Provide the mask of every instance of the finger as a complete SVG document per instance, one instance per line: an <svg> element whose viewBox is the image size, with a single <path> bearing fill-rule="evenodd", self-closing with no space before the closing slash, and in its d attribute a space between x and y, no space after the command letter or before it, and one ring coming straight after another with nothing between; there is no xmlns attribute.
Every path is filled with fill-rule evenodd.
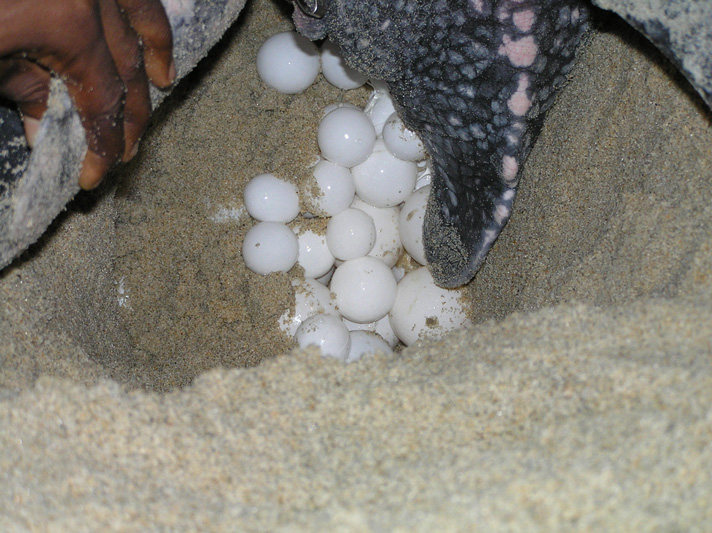
<svg viewBox="0 0 712 533"><path fill-rule="evenodd" d="M124 141L123 112L125 89L102 33L96 40L91 49L80 51L74 60L54 70L61 73L81 118L85 130L88 150L80 183L83 188L92 188L98 184L101 178L96 175L101 170L105 171L120 159L124 152L125 145ZM93 157L88 153L93 151Z"/></svg>
<svg viewBox="0 0 712 533"><path fill-rule="evenodd" d="M50 73L45 69L28 60L9 58L0 61L0 95L19 104L22 112L38 119L42 116L47 106L47 99L49 92Z"/></svg>
<svg viewBox="0 0 712 533"><path fill-rule="evenodd" d="M46 109L49 90L50 73L38 65L30 61L19 59L0 60L0 95L16 103L22 115L27 142L30 147L34 147L34 142L39 126L39 121Z"/></svg>
<svg viewBox="0 0 712 533"><path fill-rule="evenodd" d="M96 188L101 182L106 174L113 164L106 158L99 155L91 150L87 150L83 163L81 172L79 178L79 184L82 189L89 190Z"/></svg>
<svg viewBox="0 0 712 533"><path fill-rule="evenodd" d="M19 24L6 26L8 38L0 40L0 50L4 46L8 55L22 52L26 56L59 75L65 82L84 126L88 148L80 178L81 187L88 188L96 186L108 168L116 162L124 152L123 110L125 89L117 70L105 39L98 0L77 0L70 3L51 1L42 1L42 9L37 9L37 2L15 2L10 4L16 8L10 15ZM0 15L8 12L0 9Z"/></svg>
<svg viewBox="0 0 712 533"><path fill-rule="evenodd" d="M118 72L126 88L126 96L123 115L124 127L125 148L122 159L126 162L136 153L139 141L147 126L150 118L151 108L148 80L143 65L139 38L113 0L102 0L101 5L102 22L107 43Z"/></svg>
<svg viewBox="0 0 712 533"><path fill-rule="evenodd" d="M172 56L173 48L171 28L166 13L160 0L117 0L118 4L127 15L131 25L141 38L143 43L145 68L149 77L154 84L160 87L166 87L172 84L176 76L175 64Z"/></svg>

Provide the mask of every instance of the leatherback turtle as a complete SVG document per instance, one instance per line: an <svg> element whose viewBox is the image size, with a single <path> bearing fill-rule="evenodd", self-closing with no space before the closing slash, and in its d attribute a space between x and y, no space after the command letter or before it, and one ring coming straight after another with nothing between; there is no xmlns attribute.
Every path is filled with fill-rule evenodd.
<svg viewBox="0 0 712 533"><path fill-rule="evenodd" d="M433 186L425 217L423 237L427 259L436 283L446 287L458 287L472 278L510 216L523 164L543 123L545 112L552 106L556 92L573 66L576 48L587 27L588 9L580 0L370 0L364 3L347 0L298 0L294 18L297 30L312 40L327 37L339 44L347 62L362 73L386 82L397 109L406 126L419 134L433 160Z"/></svg>
<svg viewBox="0 0 712 533"><path fill-rule="evenodd" d="M420 133L432 156L436 171L435 188L429 204L424 237L429 261L436 280L446 286L457 286L470 280L509 217L523 163L558 88L571 67L575 48L586 28L589 11L586 0L290 0L302 7L294 12L297 29L314 39L328 35L340 44L349 62L364 72L387 81L406 125ZM77 178L86 147L85 134L63 83L58 78L52 82L48 110L43 118L34 150L29 154L18 115L0 101L0 270L37 239L79 189ZM681 71L712 110L712 3L707 0L589 0L597 6L616 11L657 46ZM237 17L245 0L182 1L162 0L170 18L178 77L184 77ZM167 94L154 90L150 95L155 106Z"/></svg>

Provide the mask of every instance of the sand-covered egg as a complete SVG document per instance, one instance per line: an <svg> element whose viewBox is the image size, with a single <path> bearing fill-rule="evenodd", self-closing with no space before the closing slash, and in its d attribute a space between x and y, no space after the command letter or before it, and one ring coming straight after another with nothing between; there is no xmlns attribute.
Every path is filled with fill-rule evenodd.
<svg viewBox="0 0 712 533"><path fill-rule="evenodd" d="M381 337L377 334L366 330L356 330L350 332L351 342L350 350L346 362L350 363L358 360L365 356L373 355L377 353L388 354L394 353L388 343Z"/></svg>
<svg viewBox="0 0 712 533"><path fill-rule="evenodd" d="M335 304L331 296L329 289L314 279L306 278L302 280L296 279L291 282L295 289L295 300L294 307L286 310L281 316L279 320L280 329L291 336L295 336L297 330L304 320L312 316L319 314L331 315L337 317L339 317Z"/></svg>
<svg viewBox="0 0 712 533"><path fill-rule="evenodd" d="M350 351L351 339L349 331L339 318L331 315L322 314L318 314L304 320L297 330L295 337L298 345L302 348L310 346L317 346L320 350L323 356L333 357L345 361L348 356Z"/></svg>
<svg viewBox="0 0 712 533"><path fill-rule="evenodd" d="M423 242L423 223L429 195L431 190L431 186L427 185L415 191L411 195L405 202L401 209L398 222L400 235L403 245L407 253L421 265L426 265L426 260Z"/></svg>
<svg viewBox="0 0 712 533"><path fill-rule="evenodd" d="M312 42L295 32L283 32L275 35L266 40L259 49L257 56L257 68L259 77L268 85L279 92L287 94L296 94L300 93L313 84L320 71L320 58L318 50Z"/></svg>
<svg viewBox="0 0 712 533"><path fill-rule="evenodd" d="M360 330L375 333L385 340L392 349L398 345L400 341L391 326L389 316L387 315L376 321L368 323L360 323L351 321L347 319L343 318L343 322L347 327L349 331L358 331Z"/></svg>
<svg viewBox="0 0 712 533"><path fill-rule="evenodd" d="M299 213L299 200L297 187L268 173L264 173L256 176L249 181L245 187L244 194L244 204L249 214L258 221L277 222L287 223L293 220Z"/></svg>
<svg viewBox="0 0 712 533"><path fill-rule="evenodd" d="M245 236L242 247L242 254L244 262L249 269L259 274L265 275L274 272L287 272L295 265L298 255L298 238L286 224L275 222L260 222L249 229Z"/></svg>
<svg viewBox="0 0 712 533"><path fill-rule="evenodd" d="M408 273L399 283L395 302L389 314L390 321L394 331L401 341L408 346L412 344L417 340L432 337L438 338L450 331L463 327L470 322L461 303L461 290L444 289L435 285L432 276L426 267L421 267Z"/></svg>
<svg viewBox="0 0 712 533"><path fill-rule="evenodd" d="M304 201L310 213L319 216L333 216L348 208L354 199L355 191L355 186L352 174L348 168L326 160L321 160L313 167L311 179L308 180Z"/></svg>

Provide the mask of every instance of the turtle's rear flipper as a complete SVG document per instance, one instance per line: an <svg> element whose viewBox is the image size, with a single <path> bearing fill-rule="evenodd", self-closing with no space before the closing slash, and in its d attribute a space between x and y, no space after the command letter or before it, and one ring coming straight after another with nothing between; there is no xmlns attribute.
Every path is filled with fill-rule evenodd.
<svg viewBox="0 0 712 533"><path fill-rule="evenodd" d="M429 199L424 222L424 243L426 258L434 279L441 287L452 288L463 285L472 279L494 242L510 217L516 190L496 183L479 187L470 187L454 190L448 187L444 180L436 177L433 181L433 188Z"/></svg>

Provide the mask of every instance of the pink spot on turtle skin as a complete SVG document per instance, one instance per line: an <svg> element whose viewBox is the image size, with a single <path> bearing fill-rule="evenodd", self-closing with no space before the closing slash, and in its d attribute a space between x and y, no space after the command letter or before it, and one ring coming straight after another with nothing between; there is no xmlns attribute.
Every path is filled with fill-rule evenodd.
<svg viewBox="0 0 712 533"><path fill-rule="evenodd" d="M514 94L509 99L507 103L508 107L513 114L519 116L524 116L529 110L533 101L527 96L526 92L529 86L529 75L526 73L519 73L518 86Z"/></svg>
<svg viewBox="0 0 712 533"><path fill-rule="evenodd" d="M517 175L518 171L518 164L514 157L505 155L502 160L502 176L505 182L508 184L516 182Z"/></svg>
<svg viewBox="0 0 712 533"><path fill-rule="evenodd" d="M472 6L475 10L476 11L481 14L484 12L484 7L483 0L470 0L470 2Z"/></svg>
<svg viewBox="0 0 712 533"><path fill-rule="evenodd" d="M534 11L530 9L518 11L513 14L512 18L515 25L521 32L528 33L532 29L534 22L536 18Z"/></svg>
<svg viewBox="0 0 712 533"><path fill-rule="evenodd" d="M507 138L511 145L515 145L519 144L520 140L521 140L522 134L525 130L524 122L519 121L513 123L511 127L511 133L507 134Z"/></svg>
<svg viewBox="0 0 712 533"><path fill-rule="evenodd" d="M538 48L533 36L527 36L517 40L513 40L510 35L504 34L502 40L503 45L500 45L498 52L502 55L506 55L512 65L516 67L530 67L534 62L538 53Z"/></svg>
<svg viewBox="0 0 712 533"><path fill-rule="evenodd" d="M496 208L494 218L495 222L500 225L509 217L510 213L510 209L504 205L499 204Z"/></svg>

